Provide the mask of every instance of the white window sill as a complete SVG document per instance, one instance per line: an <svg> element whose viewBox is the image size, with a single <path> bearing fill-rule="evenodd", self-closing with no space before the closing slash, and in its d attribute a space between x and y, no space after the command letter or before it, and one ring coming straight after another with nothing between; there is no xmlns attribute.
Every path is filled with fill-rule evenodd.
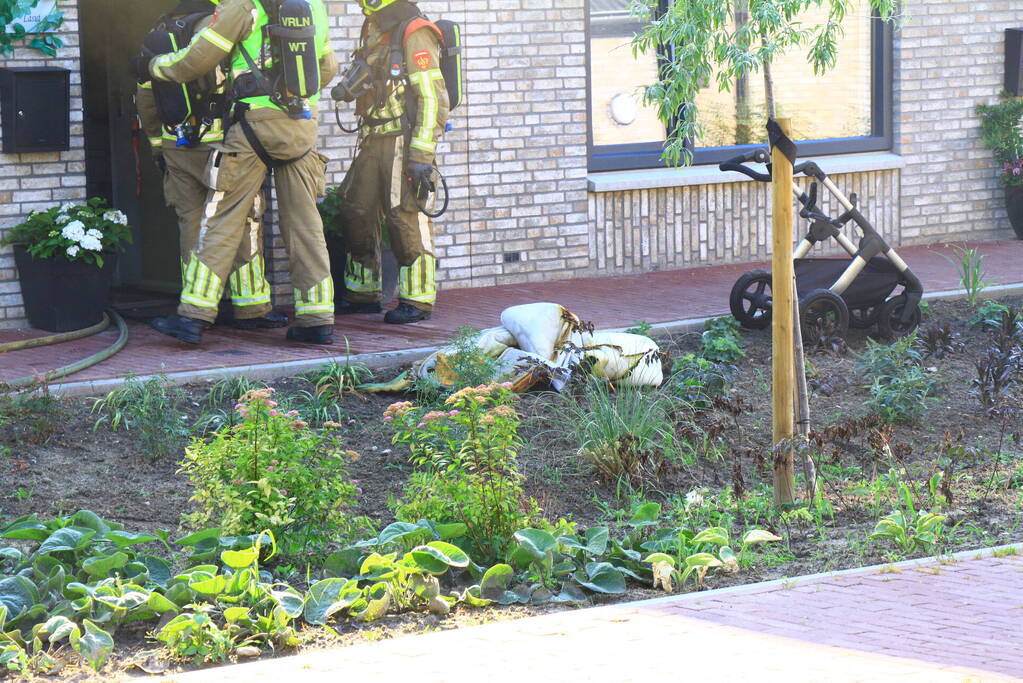
<svg viewBox="0 0 1023 683"><path fill-rule="evenodd" d="M671 169L666 168L594 173L588 174L588 191L594 193L599 193L739 182L755 182L738 172L721 172L715 164ZM823 171L829 175L898 169L905 168L904 157L888 152L839 155L814 159ZM764 167L755 163L752 167L763 172Z"/></svg>

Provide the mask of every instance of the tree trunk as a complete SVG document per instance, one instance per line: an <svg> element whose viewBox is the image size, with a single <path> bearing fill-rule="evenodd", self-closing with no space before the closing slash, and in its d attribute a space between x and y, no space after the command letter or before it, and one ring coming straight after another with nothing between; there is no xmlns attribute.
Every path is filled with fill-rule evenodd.
<svg viewBox="0 0 1023 683"><path fill-rule="evenodd" d="M750 106L749 75L745 72L736 78L735 89L736 120L735 137L735 144L749 144L754 141L752 123L752 114ZM736 35L738 34L749 21L748 6L746 0L737 0L734 18Z"/></svg>

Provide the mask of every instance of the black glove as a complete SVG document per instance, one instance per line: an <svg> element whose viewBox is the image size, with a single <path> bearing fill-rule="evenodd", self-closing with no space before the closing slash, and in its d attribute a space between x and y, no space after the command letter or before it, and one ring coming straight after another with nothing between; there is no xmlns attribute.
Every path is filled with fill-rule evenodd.
<svg viewBox="0 0 1023 683"><path fill-rule="evenodd" d="M155 153L153 156L154 161L161 173L164 177L167 173L167 167L166 160L163 153Z"/></svg>
<svg viewBox="0 0 1023 683"><path fill-rule="evenodd" d="M418 200L423 201L429 198L429 194L435 191L435 185L433 181L434 168L432 164L428 164L413 162L408 162L406 170L406 178L409 183L412 190Z"/></svg>
<svg viewBox="0 0 1023 683"><path fill-rule="evenodd" d="M149 69L150 58L143 54L139 54L131 58L131 65L132 71L135 75L139 84L143 84L151 80L151 76Z"/></svg>

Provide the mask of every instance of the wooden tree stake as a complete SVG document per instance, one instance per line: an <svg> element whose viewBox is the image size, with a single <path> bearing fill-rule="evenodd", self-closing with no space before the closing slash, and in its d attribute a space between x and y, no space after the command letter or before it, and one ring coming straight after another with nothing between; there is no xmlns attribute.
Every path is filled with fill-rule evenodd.
<svg viewBox="0 0 1023 683"><path fill-rule="evenodd" d="M792 163L777 146L772 151L773 262L772 267L772 374L774 473L774 497L777 504L790 504L794 502L794 476L793 453L790 445L779 448L780 444L791 444L794 436L794 421L793 398L795 394L794 323L795 309L793 280L794 276L792 253L793 198L792 188L793 180ZM776 119L782 132L789 136L789 119Z"/></svg>

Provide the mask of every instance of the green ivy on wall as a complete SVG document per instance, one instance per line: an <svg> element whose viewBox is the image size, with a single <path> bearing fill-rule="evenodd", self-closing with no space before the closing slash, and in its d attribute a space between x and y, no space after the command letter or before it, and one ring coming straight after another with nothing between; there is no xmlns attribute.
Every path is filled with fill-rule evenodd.
<svg viewBox="0 0 1023 683"><path fill-rule="evenodd" d="M9 56L13 54L16 43L26 38L28 34L26 28L16 20L36 7L40 0L0 0L0 55ZM48 56L56 56L57 49L63 46L63 41L55 35L41 32L61 27L64 19L63 11L56 9L34 27L34 36L27 46L38 50Z"/></svg>

